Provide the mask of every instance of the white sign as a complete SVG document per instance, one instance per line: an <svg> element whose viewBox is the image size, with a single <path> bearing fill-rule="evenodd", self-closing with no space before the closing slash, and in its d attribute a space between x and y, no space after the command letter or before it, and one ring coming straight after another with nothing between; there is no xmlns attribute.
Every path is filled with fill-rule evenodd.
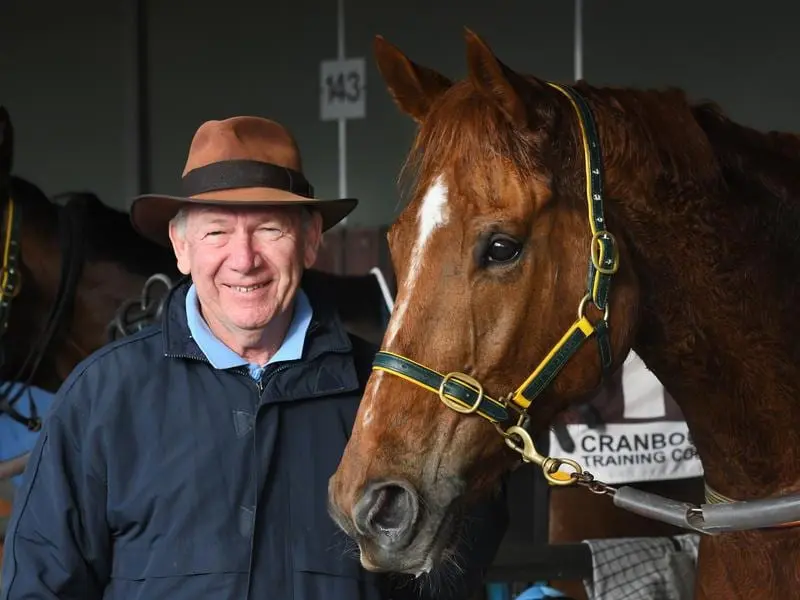
<svg viewBox="0 0 800 600"><path fill-rule="evenodd" d="M550 454L557 457L572 458L599 480L613 484L621 484L636 481L654 481L698 477L703 475L702 464L693 445L685 422L650 421L641 423L607 424L598 429L593 429L584 424L570 424L566 427L576 446L575 451L571 453L560 447L557 436L550 434Z"/></svg>
<svg viewBox="0 0 800 600"><path fill-rule="evenodd" d="M550 455L574 459L598 479L613 484L698 477L703 475L703 467L691 439L688 428L680 409L661 383L635 353L631 351L621 370L611 377L590 402L601 418L603 424L593 429L577 415L565 418L567 432L576 446L574 452L569 452L561 446L554 430L550 434Z"/></svg>
<svg viewBox="0 0 800 600"><path fill-rule="evenodd" d="M330 120L364 118L366 111L365 58L352 58L348 59L322 61L320 71L321 119L325 121Z"/></svg>

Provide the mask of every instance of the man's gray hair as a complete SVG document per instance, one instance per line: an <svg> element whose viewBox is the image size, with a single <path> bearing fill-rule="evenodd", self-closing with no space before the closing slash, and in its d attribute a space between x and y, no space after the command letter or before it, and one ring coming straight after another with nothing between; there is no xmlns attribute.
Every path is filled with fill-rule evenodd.
<svg viewBox="0 0 800 600"><path fill-rule="evenodd" d="M189 209L188 205L180 208L173 218L170 221L170 226L174 226L177 232L180 237L185 237L186 223Z"/></svg>

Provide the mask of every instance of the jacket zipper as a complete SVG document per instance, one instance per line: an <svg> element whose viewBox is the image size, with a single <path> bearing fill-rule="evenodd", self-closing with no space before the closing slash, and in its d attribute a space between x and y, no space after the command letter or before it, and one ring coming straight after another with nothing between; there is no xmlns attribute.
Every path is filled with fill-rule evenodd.
<svg viewBox="0 0 800 600"><path fill-rule="evenodd" d="M294 364L282 365L268 372L267 376L262 375L258 380L254 380L245 367L236 367L229 370L234 374L244 377L254 384L257 394L257 401L255 406L253 427L255 431L258 413L262 405L263 394L269 382L280 373L298 365ZM255 538L257 519L257 512L259 497L257 485L254 490L253 523L250 539L250 556L248 568L248 578L246 599L249 600L251 593ZM193 354L179 354L165 353L164 357L194 360L211 365L210 361L204 356ZM326 350L326 352L342 352L347 349L345 345ZM256 436L253 434L253 454L255 459L257 453ZM317 328L315 322L309 328L308 334ZM309 361L316 359L320 354L307 357Z"/></svg>
<svg viewBox="0 0 800 600"><path fill-rule="evenodd" d="M257 484L254 487L254 498L252 522L252 527L250 535L250 554L248 562L247 599L249 600L252 587L252 579L254 555L255 535L256 531L258 502L259 498ZM266 386L263 382L263 376L255 381L250 375L249 371L242 367L237 367L229 370L235 374L244 377L250 381L255 386L257 393L257 397L255 405L253 419L254 419L253 428L255 431L258 412L261 406L263 392ZM212 363L204 356L185 354L170 354L168 353L164 355L169 358L176 358L194 360L208 364ZM252 450L254 462L257 458L257 445L255 433L252 437ZM288 366L283 366L270 372L269 378L273 377L279 372L288 368Z"/></svg>

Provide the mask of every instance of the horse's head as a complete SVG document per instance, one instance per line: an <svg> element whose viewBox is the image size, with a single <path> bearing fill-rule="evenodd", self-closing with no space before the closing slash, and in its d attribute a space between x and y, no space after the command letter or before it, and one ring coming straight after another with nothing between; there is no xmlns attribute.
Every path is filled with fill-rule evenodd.
<svg viewBox="0 0 800 600"><path fill-rule="evenodd" d="M359 543L364 567L417 573L432 568L452 545L459 514L470 501L493 488L519 457L505 442L523 445L525 430L500 435L519 422L515 407L527 408L530 431L542 430L560 409L600 385L601 363L596 336L606 354L606 368L614 369L630 349L637 285L626 265L627 250L622 239L605 234L604 214L594 205L594 223L586 203L599 188L587 193L587 176L599 179L603 175L585 167L584 138L573 100L562 88L516 73L499 61L481 40L467 32L468 78L457 83L414 63L380 37L376 42L377 63L397 104L420 125L412 152L417 176L412 198L389 232L389 244L399 287L394 312L361 404L349 444L329 487L331 512L341 527ZM576 350L551 382L550 375L571 351ZM592 264L595 276L587 292L587 271ZM603 296L613 275L609 303ZM614 326L605 330L604 315Z"/></svg>

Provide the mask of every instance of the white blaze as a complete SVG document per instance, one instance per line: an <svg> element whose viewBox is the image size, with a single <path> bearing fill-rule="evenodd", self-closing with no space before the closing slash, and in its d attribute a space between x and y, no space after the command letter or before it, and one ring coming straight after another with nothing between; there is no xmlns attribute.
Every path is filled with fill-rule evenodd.
<svg viewBox="0 0 800 600"><path fill-rule="evenodd" d="M386 347L391 345L402 326L407 308L417 282L428 242L434 232L447 223L449 213L447 204L448 196L448 191L442 176L438 176L423 198L417 217L418 233L411 254L411 261L405 283L405 290L395 307L388 328L388 334L386 340Z"/></svg>
<svg viewBox="0 0 800 600"><path fill-rule="evenodd" d="M387 337L384 346L389 348L402 327L407 308L420 274L428 243L433 233L448 222L449 214L447 203L448 197L448 191L442 176L438 176L424 196L417 217L418 232L411 254L411 259L403 293L398 295L388 327ZM378 378L375 385L370 388L372 393L366 395L361 402L366 405L362 423L365 427L369 425L372 419L372 402L376 391L385 374L379 371L375 373Z"/></svg>

